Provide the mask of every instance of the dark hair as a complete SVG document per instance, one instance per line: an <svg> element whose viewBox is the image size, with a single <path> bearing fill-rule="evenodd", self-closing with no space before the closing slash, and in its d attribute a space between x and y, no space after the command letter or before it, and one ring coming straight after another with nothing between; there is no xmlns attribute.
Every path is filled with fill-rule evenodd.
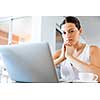
<svg viewBox="0 0 100 100"><path fill-rule="evenodd" d="M65 17L65 18L61 24L60 25L60 29L62 26L63 25L67 23L74 23L75 25L78 29L78 31L81 27L80 22L78 19L78 18L71 16L67 16L69 17Z"/></svg>

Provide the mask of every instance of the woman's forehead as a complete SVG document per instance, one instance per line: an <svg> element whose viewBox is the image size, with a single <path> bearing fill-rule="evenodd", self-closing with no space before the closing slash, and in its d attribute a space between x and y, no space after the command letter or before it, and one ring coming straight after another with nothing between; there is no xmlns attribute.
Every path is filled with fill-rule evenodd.
<svg viewBox="0 0 100 100"><path fill-rule="evenodd" d="M76 28L75 24L73 23L67 23L63 25L62 24L61 30L64 30L62 31L67 30L71 29Z"/></svg>

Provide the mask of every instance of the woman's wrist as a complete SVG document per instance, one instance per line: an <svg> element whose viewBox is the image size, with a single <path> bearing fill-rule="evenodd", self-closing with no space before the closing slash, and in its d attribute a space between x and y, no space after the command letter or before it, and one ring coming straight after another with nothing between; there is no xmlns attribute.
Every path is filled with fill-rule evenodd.
<svg viewBox="0 0 100 100"><path fill-rule="evenodd" d="M59 59L61 60L65 60L67 58L63 56L60 56Z"/></svg>
<svg viewBox="0 0 100 100"><path fill-rule="evenodd" d="M57 58L55 61L54 59L54 64L57 65L59 64L67 58L64 57L61 57Z"/></svg>

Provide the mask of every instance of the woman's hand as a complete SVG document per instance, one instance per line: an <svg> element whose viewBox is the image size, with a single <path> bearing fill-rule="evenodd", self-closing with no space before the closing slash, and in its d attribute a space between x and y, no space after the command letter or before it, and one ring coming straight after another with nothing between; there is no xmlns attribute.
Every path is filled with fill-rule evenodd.
<svg viewBox="0 0 100 100"><path fill-rule="evenodd" d="M66 57L67 58L73 55L74 51L74 50L73 46L66 46L65 58Z"/></svg>
<svg viewBox="0 0 100 100"><path fill-rule="evenodd" d="M72 55L74 51L74 47L71 45L65 42L62 46L61 54L60 57L64 59L65 59L70 56L72 56Z"/></svg>
<svg viewBox="0 0 100 100"><path fill-rule="evenodd" d="M65 51L66 49L65 54L66 59L67 58L73 55L74 51L74 48L71 43L67 41L67 42L64 43Z"/></svg>

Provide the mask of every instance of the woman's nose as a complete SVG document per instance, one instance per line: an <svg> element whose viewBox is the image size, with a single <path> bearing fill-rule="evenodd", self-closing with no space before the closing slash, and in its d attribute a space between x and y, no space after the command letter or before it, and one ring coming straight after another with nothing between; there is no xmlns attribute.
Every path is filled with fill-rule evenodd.
<svg viewBox="0 0 100 100"><path fill-rule="evenodd" d="M71 36L70 32L69 34L68 32L66 35L65 33L65 38L70 38Z"/></svg>

